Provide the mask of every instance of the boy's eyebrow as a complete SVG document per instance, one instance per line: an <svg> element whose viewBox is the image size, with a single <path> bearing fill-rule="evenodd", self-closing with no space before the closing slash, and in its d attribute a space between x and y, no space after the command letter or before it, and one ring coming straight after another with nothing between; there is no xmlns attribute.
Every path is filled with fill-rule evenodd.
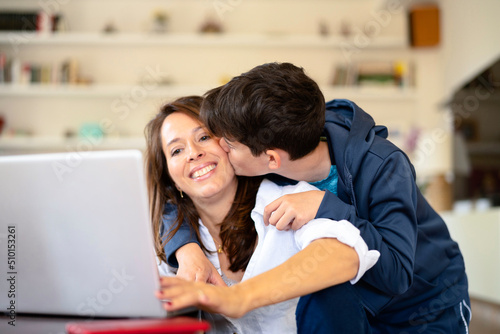
<svg viewBox="0 0 500 334"><path fill-rule="evenodd" d="M230 145L234 145L234 141L232 141L225 137L222 138L225 140L226 144Z"/></svg>
<svg viewBox="0 0 500 334"><path fill-rule="evenodd" d="M173 139L166 143L166 147L167 147L176 142L180 141L180 138L178 137L174 138ZM202 126L198 126L200 127L193 128L192 133L194 133L198 132L198 131L203 129L203 127Z"/></svg>

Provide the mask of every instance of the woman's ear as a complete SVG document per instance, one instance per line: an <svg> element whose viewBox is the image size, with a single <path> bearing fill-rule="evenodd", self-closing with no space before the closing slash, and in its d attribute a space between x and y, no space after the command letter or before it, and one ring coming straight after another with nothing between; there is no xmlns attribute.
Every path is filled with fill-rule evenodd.
<svg viewBox="0 0 500 334"><path fill-rule="evenodd" d="M270 150L272 149L268 150L265 153L267 157L268 168L271 170L276 170L280 168L281 166L281 158L280 153L276 150Z"/></svg>

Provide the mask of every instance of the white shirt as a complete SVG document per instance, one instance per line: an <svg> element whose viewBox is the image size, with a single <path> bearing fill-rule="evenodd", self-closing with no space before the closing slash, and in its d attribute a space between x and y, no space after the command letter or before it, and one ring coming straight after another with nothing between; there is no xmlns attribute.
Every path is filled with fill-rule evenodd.
<svg viewBox="0 0 500 334"><path fill-rule="evenodd" d="M242 281L263 273L281 264L315 240L321 238L336 238L343 243L354 248L358 254L360 264L357 275L350 283L355 284L367 270L371 268L378 260L380 253L374 250L369 251L357 228L348 221L335 221L328 219L313 219L298 230L279 231L272 225L265 226L263 219L263 214L265 206L276 199L286 194L296 193L318 189L305 182L300 182L296 185L286 186L279 186L268 180L263 180L256 197L256 204L251 213L258 236L258 240L256 248L245 271ZM298 302L298 298L256 309L238 319L229 319L239 333L292 333L296 332L295 310ZM200 220L200 232L201 240L208 250L214 252L206 254L208 258L221 275L220 265L215 244L208 230ZM172 276L176 270L163 263L159 265L161 275ZM293 284L300 284L300 273L290 275L284 283ZM307 266L314 266L314 257ZM279 294L279 290L274 293Z"/></svg>

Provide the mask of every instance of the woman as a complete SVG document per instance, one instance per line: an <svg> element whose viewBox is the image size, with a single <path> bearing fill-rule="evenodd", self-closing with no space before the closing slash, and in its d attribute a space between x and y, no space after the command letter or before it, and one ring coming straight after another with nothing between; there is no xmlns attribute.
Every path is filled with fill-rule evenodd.
<svg viewBox="0 0 500 334"><path fill-rule="evenodd" d="M156 251L161 261L166 261L163 247L185 219L197 235L207 256L219 271L229 287L217 286L170 277L162 279L162 291L158 293L158 298L170 300L165 305L166 310L176 310L192 305L207 311L227 315L238 332L296 332L295 313L298 297L355 278L358 270L357 266L339 267L332 263L332 254L354 258L354 263L359 260L354 247L361 243L366 247L359 235L359 231L347 222L335 222L325 219L314 219L298 231L279 231L273 226L264 226L262 215L265 205L284 194L316 189L303 181L295 186L280 187L269 181L256 178L237 177L230 164L226 153L219 145L218 139L211 136L199 120L198 113L202 99L198 97L184 97L164 106L146 128L147 144L146 163L153 226L156 233ZM164 238L162 220L166 203L178 206L177 226ZM339 229L350 230L352 234L340 241ZM170 268L166 268L171 274L175 271Z"/></svg>
<svg viewBox="0 0 500 334"><path fill-rule="evenodd" d="M155 241L156 252L161 259L166 262L163 246L165 242L160 236L164 206L167 202L176 205L178 209L177 222L182 222L185 218L190 223L200 238L198 221L200 217L210 229L210 234L218 244L218 249L224 249L222 260L232 259L230 276L234 276L238 272L241 277L241 270L245 268L252 253L256 240L256 232L250 214L255 202L255 198L261 179L257 178L236 178L234 172L222 150L214 139L202 128L198 118L202 97L193 96L180 99L165 106L159 114L147 126L147 172L153 227L157 234ZM196 169L187 171L198 176L194 181L188 174L187 182L183 175L182 152L164 152L163 132L177 133L163 125L167 116L172 116L166 125L173 124L173 128L178 128L182 123L195 121L198 128L199 142L207 144L201 146L214 150L216 158L211 166L206 163L195 165ZM217 180L210 179L210 183L198 181L205 168L211 169L217 163ZM211 187L216 187L215 182L219 182L228 190L217 197L211 197ZM224 220L227 204L235 201L232 210ZM196 206L189 195L192 191L184 189L185 195L181 186L193 189ZM211 217L211 212L220 212L222 217ZM170 231L168 240L177 230L180 223L175 230ZM179 143L181 138L175 138L174 144ZM173 178L181 180L176 184ZM210 170L207 174L215 174ZM238 191L235 198L236 190L239 185ZM171 169L167 162L171 162ZM238 222L238 226L231 222ZM205 187L198 188L199 184ZM210 158L215 155L210 153ZM217 222L211 222L214 218ZM173 150L178 148L174 145ZM223 162L218 163L221 158Z"/></svg>

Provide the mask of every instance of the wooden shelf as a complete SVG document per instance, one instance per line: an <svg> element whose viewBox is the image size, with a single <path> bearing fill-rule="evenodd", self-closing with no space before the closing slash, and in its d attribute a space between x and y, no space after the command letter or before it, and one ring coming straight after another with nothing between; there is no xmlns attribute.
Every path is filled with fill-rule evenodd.
<svg viewBox="0 0 500 334"><path fill-rule="evenodd" d="M386 101L384 102L393 101L412 101L416 99L416 91L412 88L402 88L394 86L380 87L375 87L345 86L341 87L331 86L321 87L326 101L342 98L349 99L356 101Z"/></svg>
<svg viewBox="0 0 500 334"><path fill-rule="evenodd" d="M0 96L11 97L81 97L86 98L90 97L95 98L115 98L125 93L129 93L131 89L137 86L141 86L141 84L120 85L92 84L88 85L43 84L32 84L22 85L0 84ZM210 87L206 86L188 85L160 85L147 91L148 97L180 96L205 93Z"/></svg>
<svg viewBox="0 0 500 334"><path fill-rule="evenodd" d="M496 88L489 88L483 86L473 89L463 89L457 92L453 97L451 103L477 103L476 101L487 103L497 103L500 99L500 89Z"/></svg>
<svg viewBox="0 0 500 334"><path fill-rule="evenodd" d="M4 84L0 86L0 96L7 97L71 97L94 98L114 98L130 91L135 86L140 86L140 84L120 85L107 85L103 84L81 85L62 85L42 84L16 85ZM327 101L334 98L345 98L359 100L368 100L372 101L381 100L410 100L415 99L415 93L414 89L394 87L359 87L355 86L349 87L323 86L321 88ZM196 85L176 85L172 84L157 87L148 91L148 97L173 97L197 94L201 95L213 87Z"/></svg>
<svg viewBox="0 0 500 334"><path fill-rule="evenodd" d="M475 155L500 155L500 142L475 142L473 143L467 143L467 149L470 154Z"/></svg>
<svg viewBox="0 0 500 334"><path fill-rule="evenodd" d="M29 137L0 137L0 154L8 154L11 152L21 153L35 151L78 151L118 149L145 149L145 139L142 137L105 138L88 139L86 138L78 138L66 139L61 137L37 136Z"/></svg>
<svg viewBox="0 0 500 334"><path fill-rule="evenodd" d="M10 58L10 45L34 54L43 50L49 52L58 48L67 47L84 51L88 49L109 51L109 48L124 48L117 51L142 48L142 54L148 54L150 47L181 48L187 47L186 52L200 52L206 48L212 48L224 53L225 48L249 48L275 52L274 48L295 52L301 50L314 53L320 51L340 53L346 48L356 48L353 38L344 38L340 36L324 36L309 34L247 34L225 33L221 34L175 33L158 34L146 33L115 33L107 34L96 32L65 32L46 34L23 32L0 32L0 44ZM109 84L98 81L88 85L50 84L0 84L0 99L14 101L30 98L30 103L40 110L51 110L46 107L58 99L78 99L77 104L97 99L115 99L130 93L135 88L148 85L147 83L129 83ZM86 138L74 138L68 139L56 136L63 132L59 129L54 131L54 136L8 137L0 137L0 155L42 152L63 152L80 149L93 150L145 148L145 140L141 137L104 138L89 146ZM414 103L416 94L414 89L403 89L396 87L337 87L325 85L321 87L326 99L343 98L366 102L371 101L386 103L397 101ZM213 85L195 85L176 83L154 86L150 84L145 98L149 99L160 98L165 99L188 95L201 95L219 84L214 82ZM394 50L407 50L406 36L378 36L361 48L368 50L385 50L390 53ZM139 133L134 130L129 133Z"/></svg>
<svg viewBox="0 0 500 334"><path fill-rule="evenodd" d="M278 47L341 48L353 44L350 39L337 36L304 35L284 34L234 34L230 33L214 34L186 33L165 34L127 33L112 33L72 32L45 34L22 32L1 32L0 37L0 44L9 44L21 38L15 35L22 33L22 47L45 45L49 46L60 45L73 45L130 46L189 46L196 47L205 46ZM398 36L378 36L362 49L391 48L403 48L408 46L405 39Z"/></svg>

